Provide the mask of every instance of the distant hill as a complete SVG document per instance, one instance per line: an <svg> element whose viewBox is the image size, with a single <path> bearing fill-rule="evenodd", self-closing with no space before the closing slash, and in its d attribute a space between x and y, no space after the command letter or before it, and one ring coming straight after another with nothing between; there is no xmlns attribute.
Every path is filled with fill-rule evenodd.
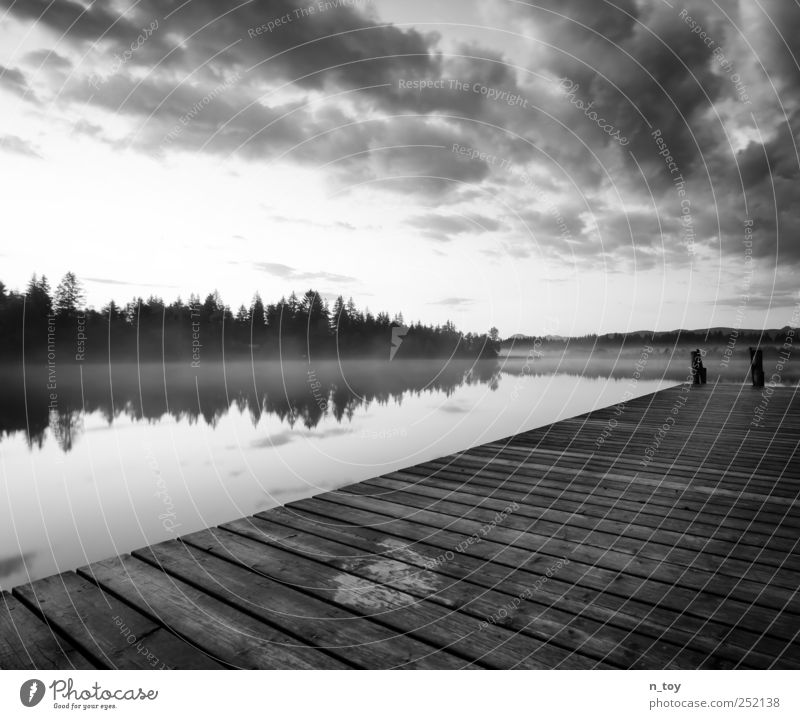
<svg viewBox="0 0 800 719"><path fill-rule="evenodd" d="M731 327L716 327L705 329L678 329L667 331L658 331L642 330L623 333L608 333L600 335L593 334L570 337L547 335L542 337L517 334L503 340L501 346L504 350L515 346L520 348L536 344L543 346L601 346L650 343L654 345L667 346L695 344L699 346L710 344L724 345L733 339L738 343L746 343L753 346L783 344L787 339L787 333L792 329L788 326L778 329L739 329Z"/></svg>

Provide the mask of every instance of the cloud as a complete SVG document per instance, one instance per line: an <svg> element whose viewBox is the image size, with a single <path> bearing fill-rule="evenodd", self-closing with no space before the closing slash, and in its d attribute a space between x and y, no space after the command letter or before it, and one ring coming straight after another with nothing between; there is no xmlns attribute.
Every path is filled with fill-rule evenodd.
<svg viewBox="0 0 800 719"><path fill-rule="evenodd" d="M258 270L283 279L298 281L323 281L337 283L355 283L360 281L357 278L349 276L326 272L304 272L290 266L278 263L257 262L252 265Z"/></svg>
<svg viewBox="0 0 800 719"><path fill-rule="evenodd" d="M107 278L85 277L80 277L81 281L98 284L125 286L132 286L154 288L177 288L179 285L165 284L150 284L139 282L131 282L123 281Z"/></svg>
<svg viewBox="0 0 800 719"><path fill-rule="evenodd" d="M730 283L726 283L725 287L739 285L743 288L739 295L724 295L720 298L708 302L717 306L734 309L744 308L745 309L794 308L800 306L800 285L795 271L783 269L779 269L775 272L749 275L747 267L742 267L743 276L732 276ZM790 324L793 311L788 311L777 316L785 318L777 321L782 325Z"/></svg>
<svg viewBox="0 0 800 719"><path fill-rule="evenodd" d="M295 10L308 7L308 3L283 0L243 3L236 0L194 0L165 14L161 0L142 0L128 11L111 4L94 3L88 7L66 0L52 3L46 0L0 0L16 18L37 22L37 27L50 29L57 36L83 45L108 57L136 46L127 63L133 67L150 67L157 62L168 73L178 70L194 69L213 56L218 56L208 69L212 72L222 67L248 68L259 63L274 81L290 80L300 86L317 89L327 86L360 87L392 83L397 76L425 76L434 72L440 60L430 51L436 36L377 22L355 8L344 5L306 17L299 17ZM159 26L144 43L137 44L138 34L155 20ZM278 17L284 20L278 27L269 27ZM220 49L229 47L229 51L219 56Z"/></svg>
<svg viewBox="0 0 800 719"><path fill-rule="evenodd" d="M347 222L339 221L328 223L313 221L307 218L299 217L288 217L277 215L279 216L271 216L271 220L275 222L290 224L296 224L324 229L343 229L351 231L358 229L355 225Z"/></svg>
<svg viewBox="0 0 800 719"><path fill-rule="evenodd" d="M10 68L0 65L0 87L4 87L11 92L34 103L38 102L37 98L30 87L25 75L21 70L14 68Z"/></svg>
<svg viewBox="0 0 800 719"><path fill-rule="evenodd" d="M749 294L746 301L740 296L725 297L707 301L706 304L712 305L719 308L765 310L780 308L792 308L797 306L800 301L800 297L797 291L789 291L783 290L768 294ZM789 322L790 312L787 316L786 322Z"/></svg>
<svg viewBox="0 0 800 719"><path fill-rule="evenodd" d="M73 66L71 61L54 50L41 49L26 53L23 57L23 62L31 68L58 71L65 71L70 70Z"/></svg>
<svg viewBox="0 0 800 719"><path fill-rule="evenodd" d="M496 219L482 214L474 213L463 215L444 215L432 213L411 218L406 221L407 225L421 230L425 236L438 242L450 242L453 236L465 234L478 234L495 231L502 227L502 223Z"/></svg>
<svg viewBox="0 0 800 719"><path fill-rule="evenodd" d="M449 297L433 302L429 302L430 305L435 305L453 307L463 307L471 305L475 303L475 300L471 298L459 297Z"/></svg>
<svg viewBox="0 0 800 719"><path fill-rule="evenodd" d="M41 156L31 143L14 135L0 135L0 150L4 150L21 155L41 159Z"/></svg>
<svg viewBox="0 0 800 719"><path fill-rule="evenodd" d="M193 0L185 4L143 0L131 6L59 0L0 0L13 18L33 26L49 45L23 54L21 68L0 68L0 83L11 92L44 101L63 112L78 133L144 153L231 154L253 163L278 162L320 172L332 197L376 189L453 212L430 212L407 223L438 243L484 231L511 230L487 253L519 259L543 253L566 264L604 262L617 269L686 265L688 254L677 223L681 200L674 185L676 174L685 180L700 251L741 252L745 206L754 222L753 255L764 264L800 265L800 212L797 139L800 134L800 5L782 0L753 3L689 1L674 6L654 0L539 0L535 3L496 3L482 9L494 26L511 30L511 36L486 31L480 43L464 42L443 23L441 33L382 21L373 5L335 7L303 18L304 1ZM630 140L623 148L557 86L562 77L580 85L574 94ZM303 272L270 263L255 263L258 270L295 280L356 281L340 274ZM494 199L530 218L527 228L493 219ZM565 220L566 234L541 198L522 178L534 175ZM452 151L454 143L494 157L495 161L471 159ZM665 162L653 133L658 132L674 160L677 173ZM685 9L713 43L706 44L680 13ZM752 97L750 105L741 100L733 78L737 76ZM139 44L141 29L158 20L158 28ZM469 201L475 209L460 219L454 212ZM511 41L516 31L531 39L515 47ZM92 88L88 77L100 73L104 82ZM332 226L350 230L359 223L338 222ZM725 69L715 48L734 64ZM74 125L78 108L86 119Z"/></svg>

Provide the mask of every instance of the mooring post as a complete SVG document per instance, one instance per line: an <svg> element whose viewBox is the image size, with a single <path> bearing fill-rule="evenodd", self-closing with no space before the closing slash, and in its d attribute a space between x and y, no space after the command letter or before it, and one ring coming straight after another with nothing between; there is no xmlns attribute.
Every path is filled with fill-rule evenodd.
<svg viewBox="0 0 800 719"><path fill-rule="evenodd" d="M691 365L693 380L693 384L706 384L707 380L707 371L702 362L702 351L698 349L691 352Z"/></svg>
<svg viewBox="0 0 800 719"><path fill-rule="evenodd" d="M761 349L755 349L751 347L749 349L750 355L751 375L753 387L760 388L764 388L764 382L763 357Z"/></svg>

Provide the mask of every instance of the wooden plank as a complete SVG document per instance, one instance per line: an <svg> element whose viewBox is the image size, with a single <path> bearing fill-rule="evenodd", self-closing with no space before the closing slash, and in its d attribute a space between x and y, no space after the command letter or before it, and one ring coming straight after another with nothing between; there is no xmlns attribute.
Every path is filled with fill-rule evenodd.
<svg viewBox="0 0 800 719"><path fill-rule="evenodd" d="M325 602L187 544L170 542L139 550L133 555L213 596L317 648L323 648L343 661L365 669L417 668L422 669L456 669L470 666L468 662L444 651L385 628L336 605Z"/></svg>
<svg viewBox="0 0 800 719"><path fill-rule="evenodd" d="M74 645L78 647L99 666L109 669L220 669L220 665L205 654L90 582L71 572L50 577L14 589L15 595L33 611L39 613Z"/></svg>
<svg viewBox="0 0 800 719"><path fill-rule="evenodd" d="M793 591L800 585L800 574L785 566L773 566L763 565L757 562L742 562L738 568L733 570L732 576L761 583L766 582L772 585ZM517 502L519 506L523 506L527 499L498 491L492 493L491 498L499 500L504 503L506 507L513 502ZM564 509L579 514L584 514L588 516L601 516L599 511L593 512L592 508L584 506L571 506ZM686 553L685 556L692 566L704 567L704 555L699 556ZM730 569L733 565L729 562L721 568L715 559L707 563L707 569L724 573L726 568ZM549 512L549 507L542 502L535 505L540 511ZM480 495L471 495L476 497L475 504L479 503ZM685 531L690 532L693 527L689 526ZM672 556L673 561L677 556ZM526 503L530 503L529 497ZM560 502L557 506L563 506Z"/></svg>
<svg viewBox="0 0 800 719"><path fill-rule="evenodd" d="M552 561L521 550L487 541L467 545L466 536L443 530L433 532L426 526L403 520L390 520L387 516L315 500L309 500L300 508L273 510L261 514L296 529L326 536L351 537L361 546L360 539L365 535L374 537L386 547L397 548L406 558L424 557L424 567L434 566L440 572L520 593L540 579L552 565ZM618 595L616 582L598 589L581 585L584 575L583 570L567 566L537 590L537 594L562 607L569 607L577 614L585 614L665 642L674 641L678 647L696 647L706 656L697 666L724 668L724 659L728 657L736 664L761 668L769 667L777 654L785 648L785 639L776 640L746 628L746 623L731 628L712 619L696 619L688 613L649 603L628 595L623 586ZM799 655L793 660L786 658L782 666L789 668L800 667Z"/></svg>
<svg viewBox="0 0 800 719"><path fill-rule="evenodd" d="M710 482L716 484L724 477L725 481L737 485L750 482L755 486L776 487L776 478L786 467L784 460L792 454L792 447L785 450L779 466L765 469L765 474L761 475L752 468L740 468L731 461L735 458L735 447L733 452L726 448L724 466L718 467L713 455L708 452L691 458L682 446L662 451L663 444L649 461L643 462L646 457L644 451L650 443L650 437L640 444L634 443L630 437L606 440L601 449L597 447L593 439L585 437L578 442L575 432L581 433L580 427L551 433L535 441L522 441L517 437L471 448L465 452L477 450L487 453L517 454L522 459L533 456L547 457L547 463L567 462L579 457L606 467L612 466L627 470L633 469L644 475L651 473L658 475L669 474L679 480L690 480L695 483Z"/></svg>
<svg viewBox="0 0 800 719"><path fill-rule="evenodd" d="M95 667L75 647L57 635L53 629L32 612L16 598L4 590L0 595L0 670L54 670L91 669Z"/></svg>
<svg viewBox="0 0 800 719"><path fill-rule="evenodd" d="M522 482L558 481L560 476L570 476L575 483L590 486L628 486L630 491L637 492L649 491L656 494L670 494L657 486L662 482L669 481L680 487L683 497L691 501L708 501L708 493L693 488L693 477L681 477L668 469L656 471L650 465L646 470L635 463L601 461L596 457L586 457L584 452L552 452L537 448L529 452L501 451L480 446L472 448L466 453L430 461L405 470L412 469L459 467L469 465L476 471L495 471ZM767 512L775 510L784 515L786 510L761 501L748 501L742 497L734 497L735 501L756 510ZM490 466L493 459L504 459L515 460L516 466L511 470ZM708 488L720 487L723 475L718 475L704 485ZM718 501L723 508L734 502L717 497L710 509L713 513ZM647 485L638 486L630 482L631 476L649 480ZM615 475L623 476L625 480L615 481ZM523 461L531 466L522 466ZM775 476L775 481L784 481ZM723 509L718 514L726 514Z"/></svg>
<svg viewBox="0 0 800 719"><path fill-rule="evenodd" d="M694 485L737 487L748 486L761 489L766 495L771 495L776 486L782 485L790 488L788 496L796 496L800 487L790 483L787 476L781 476L780 470L775 471L756 484L757 474L750 473L716 470L704 463L697 463L692 467L680 465L674 460L668 464L654 461L643 466L638 457L626 454L626 447L621 447L615 455L596 452L581 451L575 448L556 450L551 443L548 448L540 446L530 447L511 443L503 447L496 445L481 445L469 449L470 456L497 457L532 462L541 461L547 466L605 474L614 471L626 474L633 474L658 480L669 475L671 481L681 481L690 487ZM450 456L445 460L453 462L458 456Z"/></svg>
<svg viewBox="0 0 800 719"><path fill-rule="evenodd" d="M261 540L310 558L324 556L326 564L342 567L357 575L443 605L456 608L481 620L492 617L501 625L528 635L540 642L591 657L598 662L606 662L615 667L636 666L640 658L627 647L619 644L620 637L600 636L601 625L587 621L579 621L574 615L523 599L515 603L515 596L470 582L450 581L449 577L397 558L390 557L378 547L366 554L359 548L310 533L299 533L269 519L256 518L252 520L242 520L224 526L233 531L240 529L245 521L244 532L258 531Z"/></svg>
<svg viewBox="0 0 800 719"><path fill-rule="evenodd" d="M693 589L703 589L713 582L713 591L725 596L734 595L742 601L782 610L792 598L793 592L782 587L771 587L770 595L762 595L763 584L737 578L740 572L750 566L747 561L754 553L747 547L735 547L727 556L715 556L710 552L698 552L677 548L665 541L653 542L619 522L616 532L610 528L597 529L578 515L564 518L561 522L525 516L520 508L503 519L503 526L536 538L540 545L551 544L569 553L576 551L575 543L579 545L581 553L604 566L619 566L636 568L631 558L651 560L648 576ZM427 509L456 518L472 519L485 527L496 521L495 515L510 505L486 499L477 504L427 496L407 491L396 490L389 496L383 496L377 501L401 504L411 508ZM780 572L781 561L789 561L792 556L779 552L772 552L758 558L768 566L762 571L768 579ZM339 491L369 497L369 489L361 485L353 485Z"/></svg>
<svg viewBox="0 0 800 719"><path fill-rule="evenodd" d="M589 546L572 539L570 530L565 528L561 533L564 538L555 538L499 525L492 530L492 540L546 555L554 559L566 557L604 584L626 582L630 587L631 596L651 596L657 600L672 601L678 610L696 612L702 619L711 615L734 626L745 616L750 616L757 626L766 626L773 635L779 637L792 636L796 630L796 601L792 603L792 613L787 615L785 606L771 608L754 603L749 595L746 600L729 598L728 592L720 592L717 578L712 575L667 568L663 563ZM454 529L468 536L481 532L494 513L474 519L444 514L429 509L342 493L329 493L321 496L331 501L353 507L388 511L398 518L412 518L433 527ZM757 598L770 605L774 603L768 594ZM301 501L289 505L304 506Z"/></svg>
<svg viewBox="0 0 800 719"><path fill-rule="evenodd" d="M203 650L222 663L235 668L262 669L325 669L348 668L346 664L273 628L185 583L172 577L129 555L123 555L79 569L80 574L96 582L107 591L119 597L155 622Z"/></svg>
<svg viewBox="0 0 800 719"><path fill-rule="evenodd" d="M450 483L437 482L429 476L417 477L410 482L408 476L400 477L384 475L358 484L357 487L374 487L375 496L390 495L392 490L403 488L430 496L446 497L453 501L460 501L470 504L477 498L484 498L490 502L501 502L503 508L509 504L496 494L516 495L509 500L519 502L525 516L539 517L544 509L554 521L559 521L559 511L574 515L576 509L580 509L580 517L586 517L587 527L589 518L598 518L598 526L607 526L611 531L615 531L609 521L631 529L632 535L641 537L643 528L649 530L661 530L659 537L672 546L681 541L688 547L701 545L705 551L719 550L723 555L727 555L731 547L745 544L752 547L754 552L769 544L770 549L791 553L798 545L798 537L776 536L774 532L764 533L753 532L749 542L741 542L741 530L718 525L712 530L685 531L692 525L661 513L646 515L640 510L629 512L613 504L613 520L609 518L610 511L608 507L594 511L588 501L566 502L558 495L559 503L553 502L538 504L530 501L530 493L513 493L502 490L487 491L485 487L478 484L463 485L455 487ZM671 533L680 535L681 540L672 537ZM617 494L607 493L610 498L615 498ZM558 504L566 504L562 511ZM705 540L714 539L713 543Z"/></svg>
<svg viewBox="0 0 800 719"><path fill-rule="evenodd" d="M659 480L648 479L640 475L622 474L618 472L595 473L588 471L581 471L530 461L507 460L502 458L497 458L491 461L493 466L501 466L510 469L521 467L530 470L546 471L549 475L560 474L567 476L574 476L578 474L584 477L592 477L598 480L609 478L639 485L674 489L712 496L732 499L737 501L748 500L752 502L753 506L760 506L769 503L777 507L790 507L794 510L800 508L800 501L791 496L780 496L773 494L756 493L742 490L740 491L695 484L689 485L665 479ZM467 462L471 459L479 462L483 461L480 456L468 452L460 455Z"/></svg>
<svg viewBox="0 0 800 719"><path fill-rule="evenodd" d="M792 555L799 542L767 537L760 545L747 545L735 541L736 535L727 534L725 539L691 535L664 520L658 524L669 526L665 530L658 525L651 526L623 521L626 517L614 513L615 520L607 520L608 512L591 514L585 508L564 510L554 506L538 507L520 501L514 511L515 516L533 520L538 531L554 530L566 524L592 532L591 536L610 535L619 539L610 546L622 547L621 538L631 538L639 543L642 556L649 556L651 546L659 556L667 556L656 544L669 549L669 561L685 566L704 568L705 564L717 573L750 580L761 583L776 583L776 578L784 578L778 585L794 590L800 583L800 568ZM443 490L439 487L381 477L340 490L402 502L408 493L431 499L447 502L448 506L462 504L468 508L479 507L486 510L500 512L507 510L515 500L458 491ZM782 596L786 593L779 590L777 595ZM606 543L599 539L599 547Z"/></svg>
<svg viewBox="0 0 800 719"><path fill-rule="evenodd" d="M411 470L388 473L383 477L455 490L506 498L540 507L561 506L573 510L579 509L591 514L615 510L615 518L629 517L651 526L652 522L667 518L686 531L691 529L695 536L712 536L719 527L738 531L739 542L757 546L772 537L797 541L798 528L784 523L785 516L771 523L758 518L749 512L747 518L706 513L707 500L693 511L685 510L680 498L658 503L642 496L634 498L625 493L606 489L596 485L585 491L579 491L571 484L559 483L552 487L543 483L527 484L498 476L489 476L483 472L476 473L470 470L442 470L433 472L411 468Z"/></svg>
<svg viewBox="0 0 800 719"><path fill-rule="evenodd" d="M568 488L588 494L602 491L658 506L678 503L688 511L702 511L712 521L722 521L727 517L751 519L754 515L767 524L786 524L792 531L800 529L800 513L793 511L792 507L772 505L768 502L755 502L739 497L728 498L692 491L690 486L664 487L660 481L639 483L629 475L623 475L624 479L616 479L605 471L589 476L591 470L588 466L584 469L569 467L563 469L557 464L549 465L546 471L529 470L520 466L510 471L499 467L492 467L488 460L463 460L457 463L450 461L446 463L437 460L401 470L404 473L426 474L433 476L448 471L473 477L478 476L485 480L496 479L533 488L539 487Z"/></svg>
<svg viewBox="0 0 800 719"><path fill-rule="evenodd" d="M240 535L220 528L197 533L184 538L187 543L227 558L283 583L297 587L320 598L350 609L390 628L452 652L481 666L496 668L551 668L563 664L570 667L592 668L596 662L544 645L539 645L531 639L497 626L482 627L482 622L455 609L451 609L325 563L307 560L299 555L261 542L264 536L245 519L239 522Z"/></svg>
<svg viewBox="0 0 800 719"><path fill-rule="evenodd" d="M656 664L672 668L690 668L709 659L708 653L665 643L660 633L650 636L632 619L620 621L617 613L561 598L543 590L549 581L545 574L535 577L489 563L464 560L461 554L440 562L442 551L429 545L393 540L385 534L364 527L350 528L347 532L327 527L285 511L260 513L258 526L276 542L302 552L330 551L353 554L355 550L361 556L384 556L410 566L405 572L433 567L436 572L454 580L437 593L442 598L468 604L474 595L493 604L495 621L535 636L616 664L621 667L646 668ZM712 662L716 668L732 668L736 662L726 660L717 653ZM331 541L325 544L307 542L313 535ZM501 617L497 608L504 609Z"/></svg>

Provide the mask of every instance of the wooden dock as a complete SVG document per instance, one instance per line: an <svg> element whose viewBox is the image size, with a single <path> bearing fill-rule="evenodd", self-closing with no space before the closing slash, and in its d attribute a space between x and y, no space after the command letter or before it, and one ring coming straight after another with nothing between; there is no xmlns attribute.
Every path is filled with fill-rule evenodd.
<svg viewBox="0 0 800 719"><path fill-rule="evenodd" d="M683 385L464 451L16 588L0 600L0 668L578 668L800 668L800 399L797 388L776 388L770 393L736 385Z"/></svg>

